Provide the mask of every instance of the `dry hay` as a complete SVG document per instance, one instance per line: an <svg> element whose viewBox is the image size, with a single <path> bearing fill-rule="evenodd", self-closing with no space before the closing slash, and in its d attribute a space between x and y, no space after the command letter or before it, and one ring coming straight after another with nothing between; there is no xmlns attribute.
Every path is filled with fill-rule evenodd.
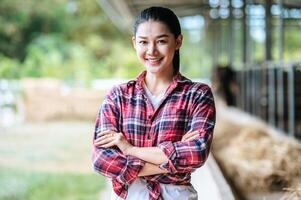
<svg viewBox="0 0 301 200"><path fill-rule="evenodd" d="M287 192L286 193L283 197L282 196L280 200L300 200L301 198L301 187L299 188L285 188L283 189Z"/></svg>
<svg viewBox="0 0 301 200"><path fill-rule="evenodd" d="M291 140L280 137L272 137L263 129L250 126L248 127L235 128L239 132L230 131L230 137L225 133L218 133L217 141L214 144L214 153L224 169L226 173L233 182L237 188L243 192L281 190L285 187L291 187L293 179L297 176L301 176L301 144ZM231 129L232 125L231 123L228 129Z"/></svg>
<svg viewBox="0 0 301 200"><path fill-rule="evenodd" d="M26 79L21 81L22 87L24 104L25 120L33 122L43 121L47 121L52 120L52 121L61 120L94 120L98 110L106 91L92 89L78 88L66 88L61 81L56 80L52 79Z"/></svg>

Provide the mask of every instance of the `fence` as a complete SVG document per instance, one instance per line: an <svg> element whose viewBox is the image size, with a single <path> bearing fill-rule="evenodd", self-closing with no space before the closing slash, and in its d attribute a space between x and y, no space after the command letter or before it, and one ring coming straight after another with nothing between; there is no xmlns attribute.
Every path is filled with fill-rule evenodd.
<svg viewBox="0 0 301 200"><path fill-rule="evenodd" d="M301 62L289 63L276 63L266 62L261 65L253 66L255 65L246 65L246 67L238 72L237 81L240 86L240 92L237 100L239 107L250 113L259 117L266 121L270 124L289 134L289 136L295 137L301 139Z"/></svg>

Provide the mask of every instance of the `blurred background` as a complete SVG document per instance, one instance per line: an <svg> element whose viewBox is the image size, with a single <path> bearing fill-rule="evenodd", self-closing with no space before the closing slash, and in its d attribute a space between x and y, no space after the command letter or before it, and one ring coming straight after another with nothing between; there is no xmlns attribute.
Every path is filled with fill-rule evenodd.
<svg viewBox="0 0 301 200"><path fill-rule="evenodd" d="M217 113L217 123L212 151L212 159L217 163L215 167L207 166L212 175L212 181L216 188L217 199L301 199L301 69L301 2L297 0L126 0L96 0L91 1L77 0L46 0L42 1L30 0L0 0L0 199L38 199L108 199L103 196L107 184L104 178L93 171L91 161L91 146L94 128L94 120L104 95L114 85L135 77L143 68L136 57L131 41L133 19L139 11L154 4L172 8L179 17L185 41L181 50L181 73L191 79L208 83L212 87L216 99Z"/></svg>

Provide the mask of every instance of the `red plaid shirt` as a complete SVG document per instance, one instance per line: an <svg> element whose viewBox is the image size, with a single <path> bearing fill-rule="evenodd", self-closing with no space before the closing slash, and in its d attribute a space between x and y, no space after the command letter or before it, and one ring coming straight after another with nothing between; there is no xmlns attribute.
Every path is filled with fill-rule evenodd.
<svg viewBox="0 0 301 200"><path fill-rule="evenodd" d="M101 131L112 130L118 132L122 132L127 140L133 145L139 147L146 147L157 146L165 153L169 160L165 163L161 163L160 167L168 170L170 173L143 177L146 181L150 199L161 199L159 183L181 185L190 185L191 172L195 169L202 166L207 159L210 149L215 121L215 111L214 100L210 89L207 85L200 83L195 83L184 77L179 73L175 75L161 102L154 109L151 103L147 98L142 85L146 72L145 70L136 79L120 85L113 88L105 98L97 116L94 139L100 136ZM117 195L125 199L127 195L127 190L129 186L137 177L145 162L132 156L125 156L117 147L107 148L94 147L93 156L93 161L94 167L98 172L112 180L113 189ZM182 136L190 130L198 130L200 137L191 141L185 142L181 142Z"/></svg>

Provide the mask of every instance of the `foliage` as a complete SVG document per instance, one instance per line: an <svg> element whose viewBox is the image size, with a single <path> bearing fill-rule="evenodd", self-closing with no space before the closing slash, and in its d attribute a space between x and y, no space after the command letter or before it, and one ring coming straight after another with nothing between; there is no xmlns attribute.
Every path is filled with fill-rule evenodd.
<svg viewBox="0 0 301 200"><path fill-rule="evenodd" d="M120 32L110 21L96 1L58 0L46 0L42 1L28 0L1 0L0 7L0 78L15 79L26 77L54 77L66 80L79 80L88 81L92 79L117 77L128 78L133 78L142 68L137 59L133 50L129 33ZM208 77L213 64L228 64L228 43L229 33L227 20L221 21L207 21L208 25L201 27L199 33L203 36L197 41L183 26L184 42L181 51L181 71L190 78ZM300 51L300 24L298 20L286 20L285 24L284 43L284 60L299 59ZM233 30L234 49L233 53L234 65L241 65L242 55L242 23L238 29ZM264 42L255 40L250 36L252 50L248 59L258 63L264 60ZM276 59L277 38L273 35L273 55ZM211 60L214 46L219 53L216 60ZM216 24L221 24L221 31L214 28ZM213 41L220 39L218 43ZM217 34L218 38L213 36Z"/></svg>
<svg viewBox="0 0 301 200"><path fill-rule="evenodd" d="M12 59L2 54L0 54L0 76L4 77L8 79L20 78L20 72L19 74L21 64L20 64L18 60L14 59Z"/></svg>
<svg viewBox="0 0 301 200"><path fill-rule="evenodd" d="M38 77L49 76L64 79L75 79L82 78L87 79L89 76L89 68L91 60L90 55L82 46L76 43L68 42L66 40L62 39L60 35L51 35L49 34L45 36L41 36L37 38L27 47L28 53L23 65L22 74L24 76Z"/></svg>
<svg viewBox="0 0 301 200"><path fill-rule="evenodd" d="M47 1L35 1L31 0L17 1L2 0L0 7L0 48L0 78L6 78L8 79L26 77L53 77L68 80L83 80L88 81L92 79L104 77L133 77L141 69L130 43L130 37L128 34L119 32L116 27L112 25L110 21L103 13L96 1L69 1L65 0Z"/></svg>
<svg viewBox="0 0 301 200"><path fill-rule="evenodd" d="M63 32L67 22L68 22L68 16L66 19L65 10L65 4L66 0L46 1L36 1L26 0L22 1L20 0L14 1L6 0L2 0L0 6L0 44L0 51L6 55L10 57L20 59L18 60L23 60L26 55L26 48L34 38L41 34L45 34L53 32L57 32L58 33Z"/></svg>
<svg viewBox="0 0 301 200"><path fill-rule="evenodd" d="M194 41L192 37L187 30L183 29L183 38L184 36L183 44L181 50L181 72L190 78L204 78L209 76L211 68L212 63L211 62L210 56L204 47L205 39L207 38L203 37L198 41Z"/></svg>
<svg viewBox="0 0 301 200"><path fill-rule="evenodd" d="M0 199L5 200L42 200L68 199L77 200L93 200L98 198L100 189L104 187L105 183L103 176L95 176L95 174L82 174L64 173L54 172L56 173L34 171L30 171L18 169L10 169L0 168Z"/></svg>
<svg viewBox="0 0 301 200"><path fill-rule="evenodd" d="M301 31L300 27L301 25L300 23L299 27L295 25L291 25L287 24L287 29L290 31L286 31L284 35L284 54L283 56L285 61L294 60L300 60L301 50L300 41L301 43Z"/></svg>

